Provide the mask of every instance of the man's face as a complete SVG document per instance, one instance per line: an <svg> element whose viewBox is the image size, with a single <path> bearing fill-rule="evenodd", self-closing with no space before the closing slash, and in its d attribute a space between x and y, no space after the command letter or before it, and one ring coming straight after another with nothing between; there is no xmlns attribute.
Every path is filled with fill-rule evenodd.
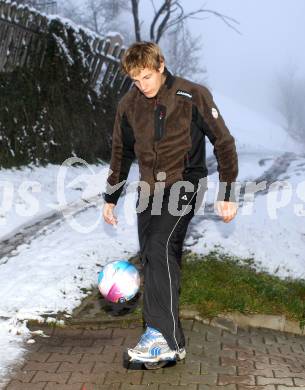
<svg viewBox="0 0 305 390"><path fill-rule="evenodd" d="M164 81L164 63L162 63L158 72L154 69L146 68L142 69L139 73L135 75L130 71L130 76L139 90L148 98L152 98L152 97L156 96L160 88Z"/></svg>

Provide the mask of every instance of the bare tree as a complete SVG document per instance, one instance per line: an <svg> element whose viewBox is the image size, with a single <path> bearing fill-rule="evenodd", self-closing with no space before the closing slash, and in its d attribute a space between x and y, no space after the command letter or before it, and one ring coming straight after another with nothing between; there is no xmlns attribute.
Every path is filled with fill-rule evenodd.
<svg viewBox="0 0 305 390"><path fill-rule="evenodd" d="M49 14L53 14L57 13L57 1L55 0L13 0L18 4L23 4L28 5L37 9L38 11L43 12Z"/></svg>
<svg viewBox="0 0 305 390"><path fill-rule="evenodd" d="M121 33L120 24L117 20L122 10L130 9L130 7L125 0L85 0L79 7L75 7L72 0L67 0L61 5L60 12L61 14L86 27L101 35L107 35L108 30L116 30Z"/></svg>
<svg viewBox="0 0 305 390"><path fill-rule="evenodd" d="M187 13L186 14L180 0L164 0L160 7L157 9L153 0L150 0L154 9L154 16L150 26L150 40L158 43L165 32L180 23L185 21L187 19L198 19L203 20L204 18L197 16L204 14L211 14L218 17L229 27L239 33L241 32L233 25L235 24L239 24L239 22L231 17L225 15L216 11L206 8L203 6L194 11ZM140 0L131 0L135 31L135 37L137 41L141 41L141 24L139 16L139 6Z"/></svg>
<svg viewBox="0 0 305 390"><path fill-rule="evenodd" d="M72 0L66 0L68 6L64 15L102 35L107 35L108 30L117 31L124 37L124 45L128 46L135 41L141 41L144 35L148 35L148 39L159 44L166 55L168 66L174 73L183 77L191 77L196 80L196 73L201 79L197 81L202 83L202 75L206 74L206 69L200 65L201 46L201 37L193 37L189 31L187 21L193 19L206 19L209 14L218 17L231 28L239 33L235 26L239 23L234 19L230 17L209 9L203 6L193 11L186 13L181 0L163 0L160 6L156 7L154 0L150 0L154 13L151 21L147 26L141 21L140 12L140 0L131 0L130 2L125 0L85 0L83 4L83 9L77 13L76 7L73 7ZM130 13L132 17L130 20Z"/></svg>
<svg viewBox="0 0 305 390"><path fill-rule="evenodd" d="M285 70L282 74L277 77L277 86L276 107L283 116L285 121L285 127L287 132L298 142L305 144L305 112L304 108L305 94L305 79L297 75L296 68L290 68Z"/></svg>
<svg viewBox="0 0 305 390"><path fill-rule="evenodd" d="M196 80L196 74L200 75L197 81L201 83L206 82L201 76L206 73L206 69L200 65L201 37L192 37L187 25L187 19L198 19L202 20L207 18L199 15L211 14L219 18L236 32L240 33L235 26L238 22L234 19L221 13L208 9L203 6L194 11L186 13L182 5L180 0L163 0L162 4L157 8L153 0L150 0L154 11L154 15L149 26L149 39L159 44L162 38L162 47L167 59L167 63L172 71L174 73L183 77L191 77ZM131 0L131 9L133 17L135 37L136 41L141 41L143 36L141 28L143 24L140 19L139 10L140 0Z"/></svg>
<svg viewBox="0 0 305 390"><path fill-rule="evenodd" d="M181 21L168 32L163 39L164 41L164 51L167 63L167 64L173 73L182 77L187 77L192 76L193 80L199 83L205 83L205 78L201 77L207 73L206 68L202 66L201 41L201 36L196 37L192 36L186 24ZM199 78L197 80L197 74Z"/></svg>

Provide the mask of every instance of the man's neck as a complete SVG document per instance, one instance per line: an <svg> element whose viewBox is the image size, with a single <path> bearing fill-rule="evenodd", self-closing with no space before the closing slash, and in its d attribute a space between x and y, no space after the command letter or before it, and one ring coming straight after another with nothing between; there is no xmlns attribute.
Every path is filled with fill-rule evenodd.
<svg viewBox="0 0 305 390"><path fill-rule="evenodd" d="M162 79L161 85L163 85L165 83L166 77L165 73L163 71L162 75L161 79Z"/></svg>

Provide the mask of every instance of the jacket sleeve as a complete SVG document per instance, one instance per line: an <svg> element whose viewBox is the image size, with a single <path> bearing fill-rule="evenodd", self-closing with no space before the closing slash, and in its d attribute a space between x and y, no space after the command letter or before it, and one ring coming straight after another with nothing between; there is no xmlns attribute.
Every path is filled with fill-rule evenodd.
<svg viewBox="0 0 305 390"><path fill-rule="evenodd" d="M134 137L133 130L129 124L126 113L122 109L121 103L119 103L116 114L112 137L112 147L110 167L106 184L106 189L103 195L103 197L106 203L110 203L117 204L119 198L121 194L128 176L132 162L135 158L134 145Z"/></svg>
<svg viewBox="0 0 305 390"><path fill-rule="evenodd" d="M238 175L238 158L236 150L235 139L230 133L213 99L211 92L205 86L200 86L198 96L197 94L198 106L199 126L212 144L214 154L217 160L217 170L219 174L219 191L217 196L217 200L236 201L235 190L236 179Z"/></svg>

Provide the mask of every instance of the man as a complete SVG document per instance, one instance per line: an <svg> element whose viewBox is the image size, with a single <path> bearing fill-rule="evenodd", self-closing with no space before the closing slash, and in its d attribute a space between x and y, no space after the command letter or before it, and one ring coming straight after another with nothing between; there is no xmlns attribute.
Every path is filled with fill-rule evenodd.
<svg viewBox="0 0 305 390"><path fill-rule="evenodd" d="M137 214L141 262L144 268L144 282L143 313L147 328L135 348L128 349L128 354L132 359L147 362L157 362L164 359L185 358L185 340L179 317L180 270L183 243L189 223L207 187L203 183L208 173L205 162L205 136L213 145L218 165L219 179L221 184L216 203L217 210L224 222L229 222L235 217L237 210L234 194L234 185L238 172L238 163L235 142L224 122L209 90L205 87L182 78L173 76L165 66L165 60L159 46L152 42L135 42L126 52L122 60L122 70L132 78L135 86L119 101L113 132L110 171L104 196L105 202L103 215L106 222L115 225L118 221L114 213L115 206L121 193L133 159L138 158L141 183L137 208L140 203L140 196L143 192L144 203L148 206ZM161 208L159 201L162 197Z"/></svg>

